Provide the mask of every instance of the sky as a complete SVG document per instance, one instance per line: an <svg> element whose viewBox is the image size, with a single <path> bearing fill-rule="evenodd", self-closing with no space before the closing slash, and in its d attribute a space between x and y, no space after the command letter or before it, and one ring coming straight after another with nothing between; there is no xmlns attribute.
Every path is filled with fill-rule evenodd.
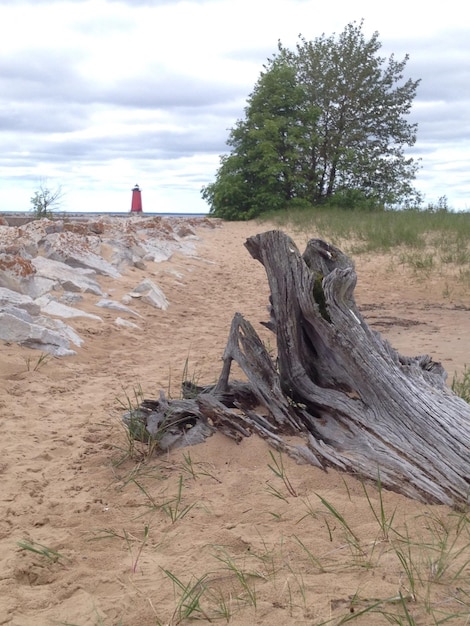
<svg viewBox="0 0 470 626"><path fill-rule="evenodd" d="M363 20L366 37L378 30L382 56L410 57L404 77L422 80L408 121L418 123L417 142L409 154L422 160L415 186L430 203L445 195L450 208L470 211L470 38L461 0L449 0L443 5L406 0L384 3L366 0L323 2L316 0L68 0L0 0L0 211L30 211L32 197L41 184L53 190L60 186L64 194L60 209L66 211L129 212L134 184L140 185L144 212L205 213L209 207L201 198L201 187L214 181L230 130L244 115L244 107L265 63L276 51L278 41L292 50L301 36L308 40L341 32L348 23Z"/></svg>

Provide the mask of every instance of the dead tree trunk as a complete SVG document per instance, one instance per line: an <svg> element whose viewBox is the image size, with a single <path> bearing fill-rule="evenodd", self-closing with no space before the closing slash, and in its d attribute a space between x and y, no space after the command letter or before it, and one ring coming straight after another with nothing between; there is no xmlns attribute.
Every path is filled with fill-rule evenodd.
<svg viewBox="0 0 470 626"><path fill-rule="evenodd" d="M164 437L174 445L191 443L218 429L237 439L255 432L264 437L274 446L298 459L325 469L332 467L373 480L379 477L384 486L422 501L461 506L469 502L470 484L470 406L445 386L445 370L428 356L403 357L367 325L356 306L353 295L356 279L353 262L337 248L320 240L311 240L302 256L290 237L279 231L271 231L249 238L245 245L252 256L264 265L269 282L271 320L266 324L277 337L277 360L273 361L252 326L238 313L234 317L223 359L224 363L219 381L214 387L196 388L186 383L184 401L144 401L139 410L126 414L127 423L137 420L145 426L145 434L160 441L162 448L168 448ZM249 382L229 381L231 362L238 362ZM147 428L147 424L160 424L158 428Z"/></svg>

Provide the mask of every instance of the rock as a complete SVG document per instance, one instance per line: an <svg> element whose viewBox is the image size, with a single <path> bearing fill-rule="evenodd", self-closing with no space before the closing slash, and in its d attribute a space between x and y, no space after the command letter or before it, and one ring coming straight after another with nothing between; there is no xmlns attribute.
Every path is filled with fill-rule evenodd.
<svg viewBox="0 0 470 626"><path fill-rule="evenodd" d="M33 279L36 271L30 260L24 258L18 255L14 255L5 253L0 253L0 286L21 293L26 293L34 283Z"/></svg>
<svg viewBox="0 0 470 626"><path fill-rule="evenodd" d="M96 241L90 241L90 237L85 238L73 232L62 232L60 233L54 233L48 236L44 243L44 251L47 258L62 262L72 267L93 269L96 273L109 276L116 278L120 277L119 271L110 263L96 253Z"/></svg>
<svg viewBox="0 0 470 626"><path fill-rule="evenodd" d="M57 332L63 336L75 345L79 347L83 345L83 339L76 333L74 329L67 325L61 320L49 318L41 315L42 322L45 327ZM76 353L72 351L73 355Z"/></svg>
<svg viewBox="0 0 470 626"><path fill-rule="evenodd" d="M82 297L79 293L73 292L65 291L60 298L60 301L64 303L69 305L76 304L82 301L83 301L83 295Z"/></svg>
<svg viewBox="0 0 470 626"><path fill-rule="evenodd" d="M133 315L133 316L142 317L140 314L126 306L116 301L107 299L103 299L96 303L96 306L110 309Z"/></svg>
<svg viewBox="0 0 470 626"><path fill-rule="evenodd" d="M39 256L32 260L32 264L36 271L36 275L55 280L57 285L67 291L74 292L82 292L91 293L97 295L102 295L102 291L100 286L94 278L96 274L95 270L78 267L73 268L62 262Z"/></svg>
<svg viewBox="0 0 470 626"><path fill-rule="evenodd" d="M68 318L79 317L84 317L101 321L103 319L96 315L88 313L59 302L49 294L46 294L35 300L35 303L39 305L42 313L58 317Z"/></svg>
<svg viewBox="0 0 470 626"><path fill-rule="evenodd" d="M196 236L195 230L187 223L186 223L179 225L179 226L176 230L176 234L181 238L188 237L192 237Z"/></svg>
<svg viewBox="0 0 470 626"><path fill-rule="evenodd" d="M141 330L141 328L136 324L132 322L119 317L118 316L115 320L116 325L132 329L136 329Z"/></svg>
<svg viewBox="0 0 470 626"><path fill-rule="evenodd" d="M146 269L146 266L144 262L140 259L136 258L136 260L134 257L133 262L133 266L139 269L144 270Z"/></svg>
<svg viewBox="0 0 470 626"><path fill-rule="evenodd" d="M168 308L169 304L162 290L154 283L149 279L144 279L140 284L135 287L133 291L129 295L132 297L140 297L142 301L147 303L156 308L164 310Z"/></svg>
<svg viewBox="0 0 470 626"><path fill-rule="evenodd" d="M131 292L124 297L122 303L107 299L98 281L98 275L120 278L119 268L123 265L145 270L145 261L159 262L167 260L175 253L194 254L196 236L194 227L208 221L144 216L120 218L104 215L96 220L53 220L45 219L27 221L20 226L0 225L0 338L44 350L56 355L74 354L69 344L81 345L82 341L72 328L48 315L67 318L81 316L101 320L99 316L80 311L75 305L82 299L79 293L91 293L103 298L96 305L137 317L143 317L127 306L135 297L155 308L166 310L169 302L160 288L150 280L144 280ZM118 317L116 325L139 329L137 325ZM53 297L50 292L64 290L62 297ZM213 226L214 219L208 225Z"/></svg>
<svg viewBox="0 0 470 626"><path fill-rule="evenodd" d="M68 327L62 322L58 324L51 320L42 316L33 316L23 309L11 307L7 310L0 312L0 339L7 341L12 341L31 348L40 349L56 356L66 356L76 354L70 347L70 341L80 346L82 341L73 330Z"/></svg>
<svg viewBox="0 0 470 626"><path fill-rule="evenodd" d="M0 311L4 311L12 307L26 310L32 316L41 314L39 305L35 303L31 297L3 287L0 287Z"/></svg>

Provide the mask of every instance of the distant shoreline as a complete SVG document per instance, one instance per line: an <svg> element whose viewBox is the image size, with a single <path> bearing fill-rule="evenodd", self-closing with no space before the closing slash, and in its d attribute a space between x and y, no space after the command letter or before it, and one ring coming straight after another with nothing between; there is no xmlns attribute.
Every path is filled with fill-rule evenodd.
<svg viewBox="0 0 470 626"><path fill-rule="evenodd" d="M79 212L57 211L52 211L52 215L56 217L96 217L101 216L122 217L126 217L134 215L138 216L147 217L161 216L164 217L209 217L209 213L189 213L167 212L153 212L131 213L130 211L124 212L93 212L89 211ZM33 216L32 211L6 211L0 210L0 216L4 217L8 216L13 217L20 217Z"/></svg>
<svg viewBox="0 0 470 626"><path fill-rule="evenodd" d="M110 217L125 218L134 216L143 218L148 217L191 218L202 218L209 217L209 213L177 213L149 212L136 213L126 212L79 212L53 211L51 216L55 219L79 220L92 219L97 219L101 217ZM0 211L0 218L2 218L7 222L9 226L18 226L36 219L34 215L31 211Z"/></svg>

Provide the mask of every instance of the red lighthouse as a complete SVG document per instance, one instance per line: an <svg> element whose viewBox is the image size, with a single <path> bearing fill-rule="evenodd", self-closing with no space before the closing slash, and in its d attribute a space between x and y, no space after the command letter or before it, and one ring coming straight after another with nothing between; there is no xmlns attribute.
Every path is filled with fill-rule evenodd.
<svg viewBox="0 0 470 626"><path fill-rule="evenodd" d="M132 190L132 194L131 213L142 213L142 204L141 191L138 185L136 184L134 188Z"/></svg>

